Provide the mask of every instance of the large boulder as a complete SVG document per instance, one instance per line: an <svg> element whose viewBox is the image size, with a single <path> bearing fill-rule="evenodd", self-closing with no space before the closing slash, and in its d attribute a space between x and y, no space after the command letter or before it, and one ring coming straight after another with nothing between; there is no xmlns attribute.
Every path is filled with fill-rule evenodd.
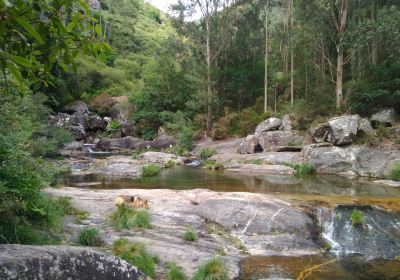
<svg viewBox="0 0 400 280"><path fill-rule="evenodd" d="M69 114L72 114L77 112L82 113L88 113L89 111L87 106L85 102L76 100L77 101L73 101L64 106L63 111Z"/></svg>
<svg viewBox="0 0 400 280"><path fill-rule="evenodd" d="M152 141L151 142L151 148L158 149L162 149L170 147L176 144L174 138L165 134L162 134L158 136Z"/></svg>
<svg viewBox="0 0 400 280"><path fill-rule="evenodd" d="M239 152L242 154L248 154L260 152L275 151L278 147L285 146L295 146L300 147L312 143L311 139L297 131L268 131L262 133L258 135L251 135L244 139L240 145Z"/></svg>
<svg viewBox="0 0 400 280"><path fill-rule="evenodd" d="M133 280L146 279L146 276L135 267L124 261L118 258L101 253L88 248L83 248L67 246L37 246L15 245L0 245L0 279L9 279L28 280L32 279L51 280L77 279L94 280Z"/></svg>
<svg viewBox="0 0 400 280"><path fill-rule="evenodd" d="M328 137L328 142L329 142L335 145L342 145L352 143L355 139L357 135L359 122L360 118L358 115L353 115L351 116L342 116L330 119L328 123L330 127L330 131Z"/></svg>
<svg viewBox="0 0 400 280"><path fill-rule="evenodd" d="M338 147L332 145L328 143L323 144L313 144L306 146L302 149L302 155L304 161L314 165L318 173L339 173L348 171L352 168L353 160L346 151L345 149Z"/></svg>
<svg viewBox="0 0 400 280"><path fill-rule="evenodd" d="M144 142L142 139L136 138L129 136L128 137L120 138L108 138L102 139L97 143L96 148L97 149L107 151L126 149L136 149L142 146Z"/></svg>
<svg viewBox="0 0 400 280"><path fill-rule="evenodd" d="M105 130L107 126L107 122L98 116L96 115L92 116L91 116L88 123L88 129L92 131L103 131Z"/></svg>
<svg viewBox="0 0 400 280"><path fill-rule="evenodd" d="M120 130L121 132L121 136L123 137L130 136L134 136L135 134L135 129L131 122L123 122L122 121Z"/></svg>
<svg viewBox="0 0 400 280"><path fill-rule="evenodd" d="M384 108L386 109L382 109L376 113L371 116L371 121L374 127L381 126L379 125L388 126L392 126L396 121L397 116L396 115L396 111L392 108Z"/></svg>
<svg viewBox="0 0 400 280"><path fill-rule="evenodd" d="M294 127L294 122L291 117L290 115L285 115L282 120L282 124L279 128L279 130L284 131L291 131Z"/></svg>
<svg viewBox="0 0 400 280"><path fill-rule="evenodd" d="M330 127L328 123L323 123L312 127L308 130L311 135L316 143L320 143L325 142L328 140L328 136L330 132Z"/></svg>
<svg viewBox="0 0 400 280"><path fill-rule="evenodd" d="M358 128L358 134L365 135L372 134L373 132L373 128L371 122L366 118L361 118L359 119Z"/></svg>
<svg viewBox="0 0 400 280"><path fill-rule="evenodd" d="M395 164L400 163L400 150L395 150L383 149L364 146L354 146L346 149L347 154L353 159L352 164L352 168L355 173L361 176L374 177L378 177L382 178L388 175Z"/></svg>
<svg viewBox="0 0 400 280"><path fill-rule="evenodd" d="M71 115L70 115L66 113L59 113L52 118L52 122L54 126L59 127L65 128L72 132L75 138L75 140L82 140L86 138L86 130L88 126L88 119L87 115L83 113L78 112Z"/></svg>
<svg viewBox="0 0 400 280"><path fill-rule="evenodd" d="M259 134L263 132L275 130L278 130L279 128L282 124L282 120L274 117L271 117L261 123L256 127L255 132L257 134Z"/></svg>

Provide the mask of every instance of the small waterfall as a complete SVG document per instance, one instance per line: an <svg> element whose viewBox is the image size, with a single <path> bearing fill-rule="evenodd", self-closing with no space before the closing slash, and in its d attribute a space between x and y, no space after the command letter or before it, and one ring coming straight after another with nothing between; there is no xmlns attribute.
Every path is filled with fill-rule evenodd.
<svg viewBox="0 0 400 280"><path fill-rule="evenodd" d="M333 209L323 208L319 210L319 218L322 229L322 236L331 246L331 252L338 256L342 256L354 254L360 255L367 259L374 259L378 258L393 259L399 255L400 251L400 214L387 212L381 209L369 206L339 206ZM351 216L354 209L363 212L363 221L361 225L353 226L351 220Z"/></svg>

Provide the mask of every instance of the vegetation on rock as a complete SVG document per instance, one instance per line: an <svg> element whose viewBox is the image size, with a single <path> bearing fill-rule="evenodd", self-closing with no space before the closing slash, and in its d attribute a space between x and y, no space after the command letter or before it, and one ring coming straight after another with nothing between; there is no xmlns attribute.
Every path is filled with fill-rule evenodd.
<svg viewBox="0 0 400 280"><path fill-rule="evenodd" d="M111 216L111 223L113 228L117 230L137 228L151 228L151 217L148 211L143 209L134 209L130 207L126 206L120 206Z"/></svg>
<svg viewBox="0 0 400 280"><path fill-rule="evenodd" d="M355 210L352 211L350 218L351 224L354 226L361 226L364 222L364 213L361 211L355 209Z"/></svg>
<svg viewBox="0 0 400 280"><path fill-rule="evenodd" d="M192 279L195 280L205 280L209 279L220 280L225 280L229 279L228 273L227 271L224 263L221 259L215 258L205 263L199 267Z"/></svg>
<svg viewBox="0 0 400 280"><path fill-rule="evenodd" d="M174 263L168 263L166 266L168 270L167 277L168 280L185 280L189 278L185 275L185 274L180 267L179 267Z"/></svg>
<svg viewBox="0 0 400 280"><path fill-rule="evenodd" d="M185 231L182 237L185 240L191 242L196 241L198 240L198 236L197 232L196 232L192 229L187 229L189 230Z"/></svg>
<svg viewBox="0 0 400 280"><path fill-rule="evenodd" d="M100 246L103 242L99 231L95 228L84 228L79 232L78 241L80 245L87 246Z"/></svg>
<svg viewBox="0 0 400 280"><path fill-rule="evenodd" d="M399 164L395 164L388 175L388 178L391 180L396 181L400 181L400 162Z"/></svg>
<svg viewBox="0 0 400 280"><path fill-rule="evenodd" d="M142 167L142 176L145 177L151 177L156 176L160 174L162 170L158 165L147 165Z"/></svg>

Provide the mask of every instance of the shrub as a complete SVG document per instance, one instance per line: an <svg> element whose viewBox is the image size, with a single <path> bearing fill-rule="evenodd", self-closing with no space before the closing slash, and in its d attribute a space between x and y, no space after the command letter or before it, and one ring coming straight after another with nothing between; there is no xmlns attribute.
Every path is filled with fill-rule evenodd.
<svg viewBox="0 0 400 280"><path fill-rule="evenodd" d="M294 167L297 173L297 175L310 175L315 173L315 169L314 165L307 163L302 163L304 164L299 164Z"/></svg>
<svg viewBox="0 0 400 280"><path fill-rule="evenodd" d="M155 260L146 250L144 245L136 243L130 245L127 239L122 238L115 241L112 249L114 254L124 260L137 267L140 271L144 273L148 276L154 279L155 277Z"/></svg>
<svg viewBox="0 0 400 280"><path fill-rule="evenodd" d="M169 160L168 162L164 164L164 168L171 168L175 166L176 164L176 162L172 160Z"/></svg>
<svg viewBox="0 0 400 280"><path fill-rule="evenodd" d="M87 246L100 246L103 242L99 231L95 228L86 228L82 230L81 230L79 234L78 241L80 245Z"/></svg>
<svg viewBox="0 0 400 280"><path fill-rule="evenodd" d="M108 124L107 129L108 132L113 132L119 130L121 128L121 124L117 121L115 120L113 120Z"/></svg>
<svg viewBox="0 0 400 280"><path fill-rule="evenodd" d="M216 258L207 262L199 267L192 279L195 280L225 280L229 279L228 273L226 268L225 265L222 260Z"/></svg>
<svg viewBox="0 0 400 280"><path fill-rule="evenodd" d="M395 181L400 181L400 163L398 163L394 165L390 172L388 176L389 179Z"/></svg>
<svg viewBox="0 0 400 280"><path fill-rule="evenodd" d="M167 266L168 271L167 275L167 279L170 280L186 280L187 278L187 277L181 268L180 268L174 263L168 263Z"/></svg>
<svg viewBox="0 0 400 280"><path fill-rule="evenodd" d="M352 211L350 218L350 220L353 226L359 226L363 224L364 220L364 213L356 209Z"/></svg>
<svg viewBox="0 0 400 280"><path fill-rule="evenodd" d="M111 215L111 219L112 227L117 230L125 229L140 228L151 228L151 219L150 215L147 210L141 209L135 209L125 206L121 206Z"/></svg>
<svg viewBox="0 0 400 280"><path fill-rule="evenodd" d="M211 157L217 153L216 149L211 147L205 147L207 148L203 148L200 152L200 157L205 160Z"/></svg>
<svg viewBox="0 0 400 280"><path fill-rule="evenodd" d="M142 176L147 177L152 177L160 174L161 172L161 167L160 167L156 165L150 165L142 167Z"/></svg>
<svg viewBox="0 0 400 280"><path fill-rule="evenodd" d="M192 241L197 241L198 239L198 235L194 230L190 229L189 229L183 234L182 238L187 241L194 242Z"/></svg>

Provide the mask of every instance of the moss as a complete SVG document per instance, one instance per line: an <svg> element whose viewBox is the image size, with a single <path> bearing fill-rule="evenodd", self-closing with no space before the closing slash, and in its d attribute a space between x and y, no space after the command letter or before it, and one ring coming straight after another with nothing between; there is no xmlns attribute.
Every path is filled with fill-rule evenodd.
<svg viewBox="0 0 400 280"><path fill-rule="evenodd" d="M182 238L187 241L194 242L192 241L196 241L198 240L198 236L197 232L193 231L195 230L189 229L183 234Z"/></svg>
<svg viewBox="0 0 400 280"><path fill-rule="evenodd" d="M78 241L79 244L85 246L100 246L103 242L99 231L95 228L86 228L82 230L81 230L79 234Z"/></svg>
<svg viewBox="0 0 400 280"><path fill-rule="evenodd" d="M146 250L145 246L143 244L135 243L130 244L127 239L121 238L114 242L112 250L115 255L135 266L142 272L148 276L154 279L156 275L155 268L155 262L154 257L149 254Z"/></svg>
<svg viewBox="0 0 400 280"><path fill-rule="evenodd" d="M135 209L125 206L121 206L111 215L111 219L112 227L117 230L125 229L140 228L144 228L148 229L151 228L151 219L150 215L147 210L141 209Z"/></svg>
<svg viewBox="0 0 400 280"><path fill-rule="evenodd" d="M150 165L142 167L142 176L147 177L151 177L159 175L161 172L161 167L160 167L156 165Z"/></svg>
<svg viewBox="0 0 400 280"><path fill-rule="evenodd" d="M229 278L228 272L225 265L223 261L217 258L215 258L205 263L199 267L192 279L195 280L228 280Z"/></svg>

